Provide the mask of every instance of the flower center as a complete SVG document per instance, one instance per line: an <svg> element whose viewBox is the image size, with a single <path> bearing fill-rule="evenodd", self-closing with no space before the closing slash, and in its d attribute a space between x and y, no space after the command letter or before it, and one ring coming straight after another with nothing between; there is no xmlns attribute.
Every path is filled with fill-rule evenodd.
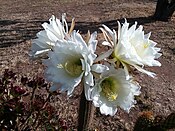
<svg viewBox="0 0 175 131"><path fill-rule="evenodd" d="M66 62L64 66L66 71L67 71L67 74L68 72L71 76L75 77L79 76L82 72L82 64L80 59L72 59L74 60L70 60Z"/></svg>
<svg viewBox="0 0 175 131"><path fill-rule="evenodd" d="M102 93L107 97L109 101L113 101L117 99L118 95L118 88L119 90L117 82L111 77L107 77L109 78L104 79L101 83L100 85L102 89Z"/></svg>

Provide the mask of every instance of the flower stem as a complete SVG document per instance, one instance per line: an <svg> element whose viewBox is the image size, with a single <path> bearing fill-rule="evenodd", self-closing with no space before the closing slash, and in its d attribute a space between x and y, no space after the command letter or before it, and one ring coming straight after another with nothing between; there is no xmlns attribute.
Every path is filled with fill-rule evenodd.
<svg viewBox="0 0 175 131"><path fill-rule="evenodd" d="M79 112L78 127L78 131L83 131L89 129L91 125L93 118L95 109L91 101L87 101L85 97L84 90L83 90L81 94L80 102L79 107Z"/></svg>

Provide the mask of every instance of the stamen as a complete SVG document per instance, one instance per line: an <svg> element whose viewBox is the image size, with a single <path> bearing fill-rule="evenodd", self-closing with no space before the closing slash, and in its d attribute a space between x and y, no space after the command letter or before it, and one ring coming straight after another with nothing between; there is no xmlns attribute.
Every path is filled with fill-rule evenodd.
<svg viewBox="0 0 175 131"><path fill-rule="evenodd" d="M147 43L145 45L144 43L144 48L146 48L150 45Z"/></svg>

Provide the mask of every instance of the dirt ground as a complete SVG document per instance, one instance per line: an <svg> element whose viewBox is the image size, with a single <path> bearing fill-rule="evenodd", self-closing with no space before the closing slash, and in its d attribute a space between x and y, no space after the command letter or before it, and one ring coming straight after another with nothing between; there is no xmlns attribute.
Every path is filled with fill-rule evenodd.
<svg viewBox="0 0 175 131"><path fill-rule="evenodd" d="M85 34L89 30L92 32L98 29L102 24L105 24L111 28L117 29L117 21L124 21L123 18L127 18L128 22L133 23L138 20L138 24L142 24L146 33L152 32L151 39L157 42L157 46L161 48L162 56L159 60L163 65L160 67L146 68L158 74L155 80L143 74L137 74L136 78L142 87L142 94L138 97L138 102L134 108L132 108L129 114L119 109L117 113L114 117L106 116L100 114L98 108L94 117L92 129L97 129L100 131L125 130L132 130L139 112L146 110L149 110L153 111L154 115L161 115L166 116L175 110L175 13L170 22L164 22L154 21L150 18L154 13L156 4L156 0L82 0L41 0L43 1L35 0L26 1L24 0L0 0L0 74L7 68L13 69L14 71L28 76L39 75L43 75L43 67L40 61L33 61L29 60L28 54L31 44L31 39L35 38L38 31L42 30L41 24L49 19L53 13L59 18L63 12L67 13L67 19L70 25L71 18L75 17L76 23L75 29L80 30L80 33ZM80 96L76 90L73 96L67 99L62 95L58 96L58 100L55 99L55 106L58 106L58 110L62 116L61 117L65 118L69 124L69 128L75 129L77 124L77 104Z"/></svg>

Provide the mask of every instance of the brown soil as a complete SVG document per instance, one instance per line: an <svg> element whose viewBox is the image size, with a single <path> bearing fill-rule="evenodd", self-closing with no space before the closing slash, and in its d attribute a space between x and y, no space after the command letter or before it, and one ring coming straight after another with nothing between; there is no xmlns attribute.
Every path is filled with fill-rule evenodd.
<svg viewBox="0 0 175 131"><path fill-rule="evenodd" d="M154 67L148 69L158 74L155 80L143 74L137 74L137 80L142 87L142 93L138 99L138 104L133 108L131 110L129 114L119 109L118 113L113 117L101 115L98 109L94 117L92 129L98 129L99 131L122 130L126 129L128 130L132 130L139 112L146 110L151 110L156 115L161 115L166 116L175 110L175 14L169 22L160 22L151 20L150 16L152 16L155 10L156 1L152 0L87 0L89 1L81 0L41 0L43 1L35 0L26 1L22 0L0 0L1 5L0 10L0 75L6 67L14 70L14 71L28 76L39 75L43 75L43 67L39 60L35 61L29 60L28 54L31 44L31 39L35 38L36 33L42 29L41 24L49 19L53 13L59 18L63 12L67 13L67 20L70 22L73 16L76 20L76 29L79 29L82 34L86 33L89 28L91 32L98 29L102 24L105 24L112 28L117 29L117 21L123 21L125 17L131 24L138 20L138 24L142 24L146 33L152 32L151 39L157 42L159 47L161 47L162 56L159 60L163 65L160 67ZM60 100L55 103L59 111L62 115L61 117L65 118L70 125L71 128L76 128L77 115L77 104L80 96L76 90L74 95L68 99L65 100L65 95L58 96Z"/></svg>

